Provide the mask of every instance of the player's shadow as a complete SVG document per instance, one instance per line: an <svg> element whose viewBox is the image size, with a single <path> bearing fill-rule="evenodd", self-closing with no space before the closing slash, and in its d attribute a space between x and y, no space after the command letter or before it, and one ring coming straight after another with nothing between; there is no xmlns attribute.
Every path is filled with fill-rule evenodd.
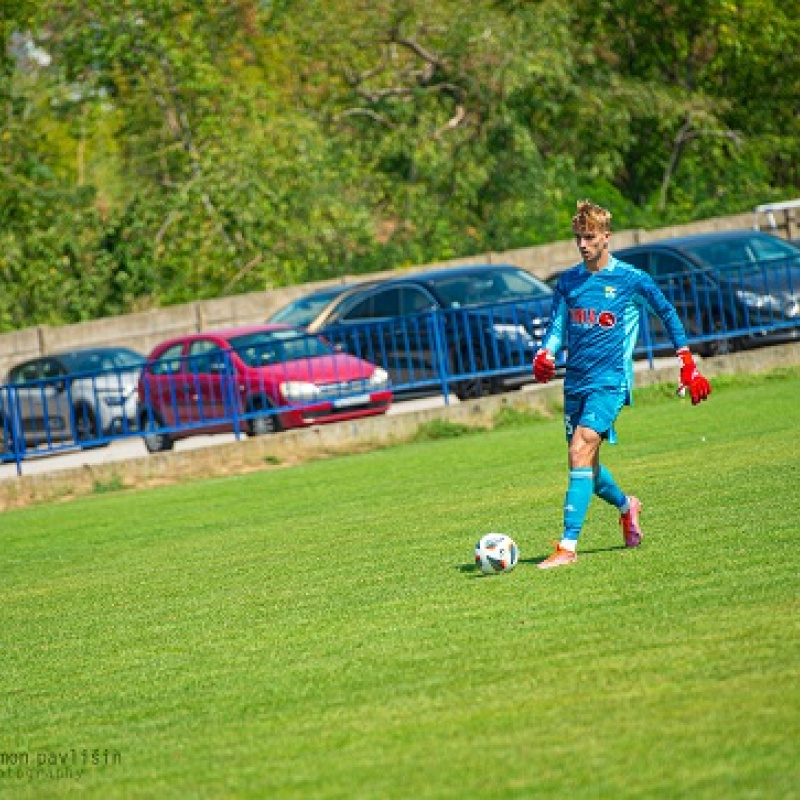
<svg viewBox="0 0 800 800"><path fill-rule="evenodd" d="M613 546L584 549L580 550L580 557L590 556L596 554L620 551L629 549L623 544ZM483 573L478 568L475 563L464 563L455 565L455 569L464 574L473 577L483 577ZM517 566L523 565L531 565L536 566L541 563L549 557L550 553L546 553L542 555L525 558L520 558Z"/></svg>
<svg viewBox="0 0 800 800"><path fill-rule="evenodd" d="M599 547L580 550L580 557L590 556L596 554L619 551L628 549L623 544L606 547ZM455 565L455 569L464 574L480 578L483 574L474 563L463 563ZM520 559L517 566L525 564L536 566L549 557L550 553L546 553L541 555Z"/></svg>

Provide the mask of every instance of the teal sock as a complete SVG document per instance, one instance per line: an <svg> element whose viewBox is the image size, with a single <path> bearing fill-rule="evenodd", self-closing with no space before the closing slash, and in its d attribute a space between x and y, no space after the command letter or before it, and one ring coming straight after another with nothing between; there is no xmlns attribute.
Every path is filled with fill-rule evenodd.
<svg viewBox="0 0 800 800"><path fill-rule="evenodd" d="M626 496L617 485L610 471L601 464L594 479L594 493L606 502L619 509L623 508L627 502Z"/></svg>
<svg viewBox="0 0 800 800"><path fill-rule="evenodd" d="M569 473L569 481L564 503L564 528L563 539L576 543L584 523L592 495L594 484L592 467L585 468L572 468Z"/></svg>

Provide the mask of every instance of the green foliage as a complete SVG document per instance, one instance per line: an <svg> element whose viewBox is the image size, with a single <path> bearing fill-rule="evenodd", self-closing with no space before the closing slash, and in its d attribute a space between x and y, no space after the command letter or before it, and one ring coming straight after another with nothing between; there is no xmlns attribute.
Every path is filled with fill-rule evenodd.
<svg viewBox="0 0 800 800"><path fill-rule="evenodd" d="M587 195L612 207L618 227L651 227L737 211L800 192L800 124L795 101L800 94L800 16L775 1L675 0L656 6L624 0L561 2L380 0L365 5L361 0L201 3L190 0L58 0L0 2L0 271L6 290L0 304L0 330L70 322L192 300L537 244L565 238L575 198Z"/></svg>
<svg viewBox="0 0 800 800"><path fill-rule="evenodd" d="M122 478L118 475L114 474L106 481L96 480L93 485L93 494L105 494L113 492L117 492L125 489L126 487Z"/></svg>
<svg viewBox="0 0 800 800"><path fill-rule="evenodd" d="M461 423L456 423L443 419L436 419L420 425L414 435L412 440L416 442L426 442L447 439L457 438L479 432L485 429L478 426L472 426Z"/></svg>
<svg viewBox="0 0 800 800"><path fill-rule="evenodd" d="M504 428L513 428L542 422L549 419L550 416L532 409L522 409L511 406L504 406L495 415L493 421L493 427L497 429Z"/></svg>

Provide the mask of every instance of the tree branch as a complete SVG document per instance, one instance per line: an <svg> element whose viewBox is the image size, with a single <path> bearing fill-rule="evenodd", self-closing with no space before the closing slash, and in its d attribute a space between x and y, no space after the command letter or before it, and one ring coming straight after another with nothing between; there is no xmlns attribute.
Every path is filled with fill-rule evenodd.
<svg viewBox="0 0 800 800"><path fill-rule="evenodd" d="M742 144L742 135L733 130L705 129L693 129L693 122L691 115L681 127L674 140L669 160L663 175L659 201L659 210L663 211L666 207L666 201L669 185L678 165L686 144L695 139L702 137L709 137L713 136L727 138L735 144Z"/></svg>

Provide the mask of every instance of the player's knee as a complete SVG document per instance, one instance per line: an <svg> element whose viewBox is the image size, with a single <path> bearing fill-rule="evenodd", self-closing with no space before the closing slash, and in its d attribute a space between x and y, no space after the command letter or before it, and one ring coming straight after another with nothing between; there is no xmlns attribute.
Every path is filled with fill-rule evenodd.
<svg viewBox="0 0 800 800"><path fill-rule="evenodd" d="M593 431L586 431L579 428L570 442L569 449L569 458L571 467L586 467L593 466L600 442L600 437Z"/></svg>

